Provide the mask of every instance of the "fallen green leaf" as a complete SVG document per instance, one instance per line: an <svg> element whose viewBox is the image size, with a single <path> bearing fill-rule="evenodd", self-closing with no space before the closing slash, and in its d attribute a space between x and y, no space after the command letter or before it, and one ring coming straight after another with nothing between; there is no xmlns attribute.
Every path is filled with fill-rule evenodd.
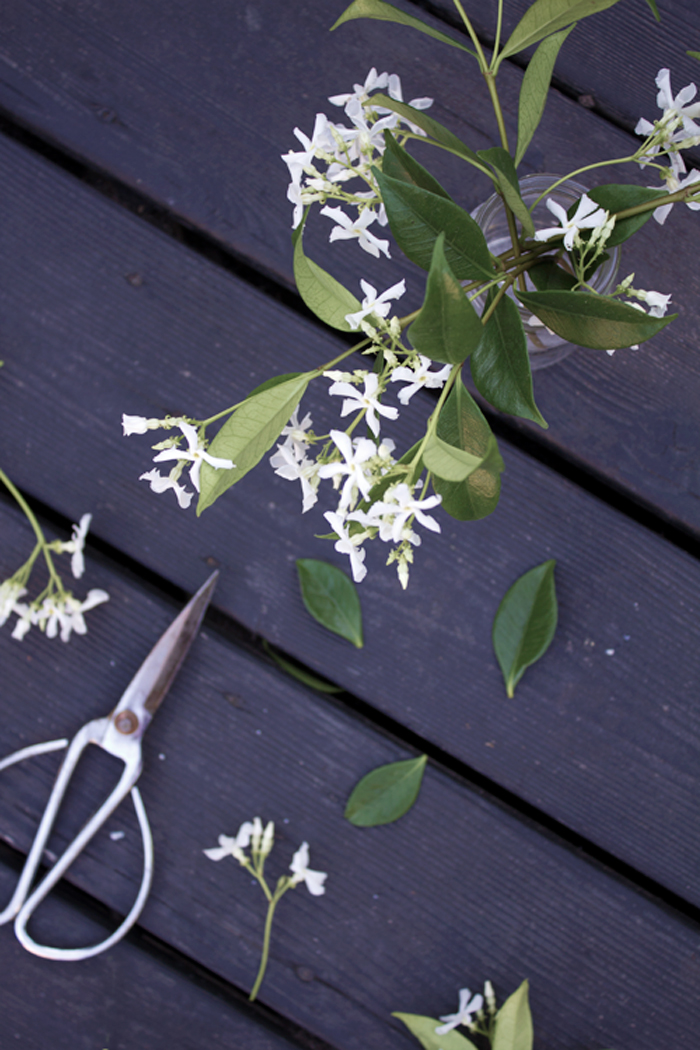
<svg viewBox="0 0 700 1050"><path fill-rule="evenodd" d="M537 661L545 653L552 640L557 626L557 604L554 581L555 560L551 559L528 571L510 587L501 602L494 621L492 634L494 650L504 678L508 697L513 698L515 688L527 667Z"/></svg>
<svg viewBox="0 0 700 1050"><path fill-rule="evenodd" d="M343 692L342 687L336 686L316 676L284 658L269 645L267 641L263 639L263 648L280 668L280 669L303 684L323 693L332 694Z"/></svg>
<svg viewBox="0 0 700 1050"><path fill-rule="evenodd" d="M414 759L401 761L381 766L375 769L362 778L353 790L348 800L344 815L347 820L357 826L368 827L386 824L395 821L406 813L416 800L420 788L427 759L426 754Z"/></svg>
<svg viewBox="0 0 700 1050"><path fill-rule="evenodd" d="M391 1014L403 1022L426 1050L476 1050L475 1044L455 1029L450 1031L443 1035L436 1035L435 1029L442 1024L439 1020L424 1016L395 1012Z"/></svg>
<svg viewBox="0 0 700 1050"><path fill-rule="evenodd" d="M324 561L313 559L298 559L296 563L298 572L303 602L307 610L322 626L346 639L358 648L363 647L362 622L361 608L355 585L344 572L333 565Z"/></svg>

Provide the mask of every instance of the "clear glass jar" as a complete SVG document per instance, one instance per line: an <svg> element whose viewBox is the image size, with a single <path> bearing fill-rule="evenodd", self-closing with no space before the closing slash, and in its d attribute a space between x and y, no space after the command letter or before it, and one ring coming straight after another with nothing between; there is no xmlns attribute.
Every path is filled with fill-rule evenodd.
<svg viewBox="0 0 700 1050"><path fill-rule="evenodd" d="M566 212L588 190L576 181L569 180L556 188L552 193L547 193L548 188L558 181L558 176L547 174L530 174L520 180L521 197L529 208L542 193L546 194L531 213L535 230L557 226L557 219L545 205L548 197L560 204ZM575 345L567 342L543 326L541 322L518 303L519 312L526 332L531 368L535 370L547 367L565 358L575 349ZM495 194L471 212L484 234L490 251L496 256L512 247L502 198ZM597 291L604 294L614 290L621 252L618 245L608 250L608 257L595 272L589 283ZM526 274L527 290L535 290L532 282ZM483 299L473 300L477 309L483 306ZM508 294L515 299L513 292L509 289ZM522 229L517 223L518 233Z"/></svg>

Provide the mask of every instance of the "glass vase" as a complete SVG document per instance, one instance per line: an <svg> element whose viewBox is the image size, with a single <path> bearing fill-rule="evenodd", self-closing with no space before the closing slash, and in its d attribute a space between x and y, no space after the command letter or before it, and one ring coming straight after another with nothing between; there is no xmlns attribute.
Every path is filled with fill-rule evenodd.
<svg viewBox="0 0 700 1050"><path fill-rule="evenodd" d="M531 213L535 230L557 226L557 219L546 206L547 198L553 199L567 211L588 189L571 178L550 193L546 192L560 177L548 174L532 174L523 177L519 184L523 201L530 208L540 195L545 194ZM526 335L531 368L535 370L547 367L567 357L576 347L548 329L533 315L518 303L518 308ZM483 231L491 253L497 256L511 248L511 240L502 198L495 194L470 213ZM615 288L621 248L616 246L607 250L608 255L592 276L589 283L598 293L607 294ZM528 291L534 291L535 287L526 273L525 280ZM478 309L484 302L478 298L473 303ZM564 256L559 265L567 268L567 260ZM516 301L513 291L509 289L508 294ZM519 234L522 228L516 223Z"/></svg>

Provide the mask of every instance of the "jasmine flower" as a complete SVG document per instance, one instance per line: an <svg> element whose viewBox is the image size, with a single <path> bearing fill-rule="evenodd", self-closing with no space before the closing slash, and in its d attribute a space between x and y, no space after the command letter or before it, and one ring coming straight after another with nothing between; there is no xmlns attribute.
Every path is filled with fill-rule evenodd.
<svg viewBox="0 0 700 1050"><path fill-rule="evenodd" d="M419 355L419 364L413 367L401 366L394 370L391 376L391 381L401 381L411 384L399 391L398 398L403 405L407 405L411 397L420 389L424 387L431 388L439 388L443 386L449 376L451 369L450 364L446 365L437 372L429 372L432 361L423 355Z"/></svg>
<svg viewBox="0 0 700 1050"><path fill-rule="evenodd" d="M206 462L215 469L232 469L236 466L231 460L212 456L205 450L205 446L198 434L196 427L180 419L177 424L183 433L188 443L188 449L168 448L158 453L154 458L154 463L173 459L191 462L190 479L196 491L200 491L199 479L202 463Z"/></svg>
<svg viewBox="0 0 700 1050"><path fill-rule="evenodd" d="M398 409L382 405L377 396L378 384L378 376L374 373L367 373L364 382L364 391L360 392L348 383L342 382L334 382L329 390L329 395L340 395L345 397L341 410L341 417L358 410L365 410L367 423L375 436L379 436L380 424L376 413L392 420L398 418Z"/></svg>
<svg viewBox="0 0 700 1050"><path fill-rule="evenodd" d="M581 229L592 229L605 223L608 218L608 212L600 208L584 193L579 201L576 211L570 220L564 208L551 198L547 199L546 203L548 208L560 222L561 226L538 230L535 234L535 241L545 241L564 233L563 243L565 248L570 251L574 246Z"/></svg>
<svg viewBox="0 0 700 1050"><path fill-rule="evenodd" d="M471 1015L476 1013L483 1008L483 998L481 994L476 994L472 997L469 988L464 988L459 991L459 1007L457 1013L449 1015L441 1016L439 1019L447 1023L435 1028L435 1033L439 1035L443 1035L460 1025L468 1026L472 1019Z"/></svg>
<svg viewBox="0 0 700 1050"><path fill-rule="evenodd" d="M289 869L293 872L292 885L296 885L303 881L312 895L316 896L325 894L324 883L327 877L327 873L312 870L308 868L309 858L309 848L307 842L303 842L300 848L294 855Z"/></svg>
<svg viewBox="0 0 700 1050"><path fill-rule="evenodd" d="M370 315L385 318L390 311L391 307L389 300L397 299L405 293L405 278L378 295L376 289L362 278L360 282L364 297L360 311L345 315L345 320L352 329L359 329L364 318Z"/></svg>
<svg viewBox="0 0 700 1050"><path fill-rule="evenodd" d="M390 257L388 240L381 240L367 229L377 218L377 213L370 208L365 208L354 221L340 209L327 206L321 209L321 214L333 219L337 224L332 230L329 238L331 242L337 240L357 238L360 246L367 252L377 258L382 251L389 259Z"/></svg>

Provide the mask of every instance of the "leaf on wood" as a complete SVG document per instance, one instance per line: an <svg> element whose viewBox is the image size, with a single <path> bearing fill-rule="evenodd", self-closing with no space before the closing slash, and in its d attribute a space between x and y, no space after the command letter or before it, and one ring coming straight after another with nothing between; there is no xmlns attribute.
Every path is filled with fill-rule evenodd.
<svg viewBox="0 0 700 1050"><path fill-rule="evenodd" d="M418 30L442 42L458 48L476 57L473 51L459 42L428 26L419 20L405 13L392 5L380 0L354 0L331 27L331 31L348 21L361 18L367 18L398 23Z"/></svg>
<svg viewBox="0 0 700 1050"><path fill-rule="evenodd" d="M536 0L525 13L498 56L496 70L504 58L519 52L578 20L614 6L617 0Z"/></svg>
<svg viewBox="0 0 700 1050"><path fill-rule="evenodd" d="M298 559L296 563L298 572L303 602L307 610L322 626L346 639L358 648L363 647L362 617L359 598L354 584L342 570L327 562L314 559Z"/></svg>
<svg viewBox="0 0 700 1050"><path fill-rule="evenodd" d="M537 408L534 398L532 377L525 333L516 304L508 295L504 295L498 303L483 329L481 341L471 356L470 365L473 379L479 393L498 410L516 416L531 420L546 429L548 425ZM492 303L495 294L492 289L486 300L486 308Z"/></svg>
<svg viewBox="0 0 700 1050"><path fill-rule="evenodd" d="M355 826L368 827L382 825L395 821L405 814L414 804L419 792L427 759L426 754L415 759L399 761L378 767L362 778L354 788L348 800L344 814L345 818Z"/></svg>
<svg viewBox="0 0 700 1050"><path fill-rule="evenodd" d="M508 697L513 698L515 688L525 670L543 655L551 643L557 624L557 604L554 580L555 560L551 559L528 571L509 588L500 604L494 620L492 635L494 650L503 675Z"/></svg>
<svg viewBox="0 0 700 1050"><path fill-rule="evenodd" d="M426 288L424 301L416 321L409 327L408 336L412 344L419 353L435 361L453 364L461 364L476 347L482 338L483 328L479 317L464 293L463 287L450 268L444 253L444 234L440 233L435 243Z"/></svg>
<svg viewBox="0 0 700 1050"><path fill-rule="evenodd" d="M299 404L309 382L315 372L292 374L292 378L276 377L261 385L229 418L217 433L208 450L212 456L230 459L236 465L232 470L217 469L203 462L200 478L200 494L197 511L199 515L258 463L275 441Z"/></svg>
<svg viewBox="0 0 700 1050"><path fill-rule="evenodd" d="M518 137L515 158L515 167L519 165L541 120L547 99L554 66L560 49L574 25L551 36L542 41L529 62L524 75L519 98L518 129Z"/></svg>
<svg viewBox="0 0 700 1050"><path fill-rule="evenodd" d="M528 998L529 981L525 980L520 986L505 1002L496 1015L494 1036L492 1042L492 1050L532 1050L533 1042L533 1027Z"/></svg>
<svg viewBox="0 0 700 1050"><path fill-rule="evenodd" d="M451 1030L445 1034L439 1036L435 1034L435 1028L440 1027L442 1021L424 1016L395 1012L391 1014L403 1022L426 1050L476 1050L475 1044L455 1029Z"/></svg>
<svg viewBox="0 0 700 1050"><path fill-rule="evenodd" d="M332 694L343 692L343 688L322 679L286 659L268 644L267 640L263 640L263 648L279 667L283 671L303 684L323 693Z"/></svg>
<svg viewBox="0 0 700 1050"><path fill-rule="evenodd" d="M566 340L580 346L598 350L623 349L647 340L677 318L677 314L662 318L653 317L631 306L602 296L568 291L521 292L516 290L517 298L548 327Z"/></svg>

